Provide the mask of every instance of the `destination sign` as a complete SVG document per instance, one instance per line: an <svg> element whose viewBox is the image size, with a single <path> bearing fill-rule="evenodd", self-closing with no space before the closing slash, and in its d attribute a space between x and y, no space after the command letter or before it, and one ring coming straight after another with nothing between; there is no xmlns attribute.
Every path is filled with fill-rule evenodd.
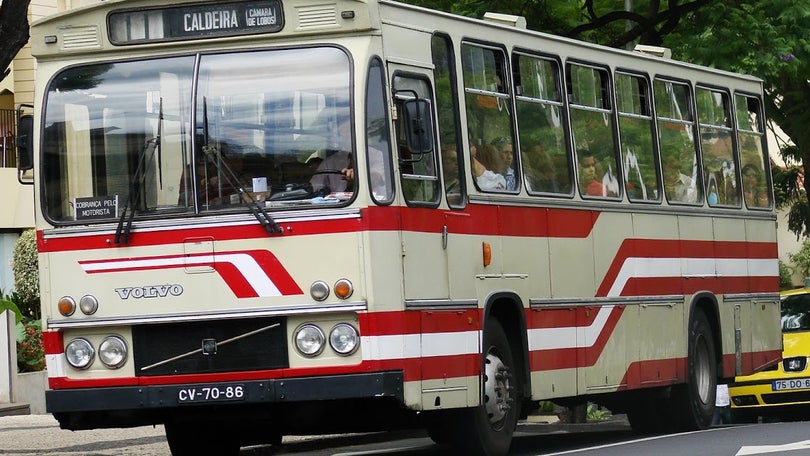
<svg viewBox="0 0 810 456"><path fill-rule="evenodd" d="M114 12L109 17L110 41L116 44L134 44L147 42L184 40L198 38L220 37L279 32L283 27L283 15L280 0L264 0L263 1L233 2L184 5L151 10L134 10Z"/></svg>

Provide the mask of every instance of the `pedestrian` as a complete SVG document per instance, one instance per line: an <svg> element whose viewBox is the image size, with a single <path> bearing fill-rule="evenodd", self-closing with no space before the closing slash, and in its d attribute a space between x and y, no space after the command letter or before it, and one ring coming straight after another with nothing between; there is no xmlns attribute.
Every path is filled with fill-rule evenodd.
<svg viewBox="0 0 810 456"><path fill-rule="evenodd" d="M716 391L715 409L712 424L714 425L727 424L731 424L729 391L727 384L717 384Z"/></svg>

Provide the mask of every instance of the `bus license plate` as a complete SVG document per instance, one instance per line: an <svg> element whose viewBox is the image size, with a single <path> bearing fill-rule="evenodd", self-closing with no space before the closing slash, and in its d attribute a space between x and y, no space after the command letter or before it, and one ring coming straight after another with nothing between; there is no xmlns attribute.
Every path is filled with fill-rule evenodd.
<svg viewBox="0 0 810 456"><path fill-rule="evenodd" d="M804 389L810 389L810 378L799 378L797 379L775 380L772 383L772 390L775 391L791 390Z"/></svg>
<svg viewBox="0 0 810 456"><path fill-rule="evenodd" d="M244 385L240 384L230 384L226 385L198 385L186 387L179 389L177 393L177 397L178 403L195 403L208 402L237 401L244 400L246 396Z"/></svg>

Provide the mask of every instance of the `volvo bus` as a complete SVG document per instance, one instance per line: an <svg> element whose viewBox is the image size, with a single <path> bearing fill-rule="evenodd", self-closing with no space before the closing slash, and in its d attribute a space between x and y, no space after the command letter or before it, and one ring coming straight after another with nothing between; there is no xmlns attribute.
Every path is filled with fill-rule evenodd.
<svg viewBox="0 0 810 456"><path fill-rule="evenodd" d="M760 79L676 61L659 52L617 50L528 30L524 18L500 14L471 19L386 0L271 0L215 1L96 0L34 23L30 42L37 61L35 110L19 163L33 170L42 309L48 375L47 408L66 430L164 425L172 455L237 454L241 446L279 442L286 435L424 428L435 441L469 454L506 455L517 423L544 399L572 408L591 402L627 415L634 429L644 431L703 429L711 423L717 383L774 365L781 354L776 229L763 111L763 88Z"/></svg>

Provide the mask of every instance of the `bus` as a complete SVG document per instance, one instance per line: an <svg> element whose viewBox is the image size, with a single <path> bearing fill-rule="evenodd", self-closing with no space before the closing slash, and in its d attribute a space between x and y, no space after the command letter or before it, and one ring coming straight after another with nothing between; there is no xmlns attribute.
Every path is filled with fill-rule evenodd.
<svg viewBox="0 0 810 456"><path fill-rule="evenodd" d="M522 17L493 13L476 20L386 0L261 0L215 1L95 0L33 23L30 44L37 60L35 112L20 149L21 163L32 169L48 381L46 407L66 430L164 425L172 455L237 454L242 445L281 443L282 436L424 428L433 440L467 454L507 455L517 423L544 400L575 409L590 402L627 415L634 429L645 432L707 428L713 414L716 384L769 367L781 358L776 227L763 112L763 88L760 79L672 60L663 49L617 50L528 30Z"/></svg>

